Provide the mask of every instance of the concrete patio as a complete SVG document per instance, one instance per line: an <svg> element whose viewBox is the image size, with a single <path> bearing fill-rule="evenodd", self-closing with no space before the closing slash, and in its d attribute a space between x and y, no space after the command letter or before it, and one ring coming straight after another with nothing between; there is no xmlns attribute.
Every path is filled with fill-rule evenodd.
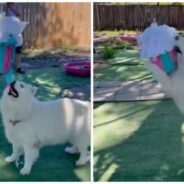
<svg viewBox="0 0 184 184"><path fill-rule="evenodd" d="M102 81L95 81L94 84L94 102L113 102L111 101L118 102L131 101L150 100L157 100L164 99L166 98L161 88L160 84L154 81L143 80L141 81L104 81L100 80Z"/></svg>

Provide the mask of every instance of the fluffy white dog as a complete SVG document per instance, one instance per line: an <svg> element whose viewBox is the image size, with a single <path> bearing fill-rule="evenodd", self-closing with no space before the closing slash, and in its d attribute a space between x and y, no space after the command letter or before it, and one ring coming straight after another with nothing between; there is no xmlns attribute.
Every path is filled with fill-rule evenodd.
<svg viewBox="0 0 184 184"><path fill-rule="evenodd" d="M80 153L80 157L76 164L77 165L82 165L86 163L89 158L88 146L90 145L90 104L89 102L66 98L53 101L47 101L45 102L37 100L34 96L36 92L37 88L25 83L21 82L15 82L15 88L19 94L18 98L13 97L12 95L8 94L8 87L4 90L1 101L1 110L3 119L3 123L5 128L5 133L8 140L12 145L13 149L13 153L5 159L8 162L13 162L18 160L20 156L24 154L24 167L20 170L20 174L25 175L30 173L33 164L36 160L39 155L39 149L44 146L48 145L52 145L61 144L66 142L70 142L73 146L71 147L67 147L65 151L71 153Z"/></svg>

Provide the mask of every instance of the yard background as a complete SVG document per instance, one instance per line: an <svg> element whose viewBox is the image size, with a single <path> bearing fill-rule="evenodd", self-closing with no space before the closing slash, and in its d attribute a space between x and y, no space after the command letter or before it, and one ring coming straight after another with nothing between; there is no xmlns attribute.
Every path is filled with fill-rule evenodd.
<svg viewBox="0 0 184 184"><path fill-rule="evenodd" d="M130 30L141 30L141 31L148 27L153 20L154 16L155 17L158 23L161 24L166 24L170 26L176 27L178 29L183 29L184 27L184 8L183 4L172 4L172 6L168 4L166 4L160 5L148 3L150 4L126 4L122 5L116 4L103 4L95 3L94 6L94 29L99 31L102 30L117 30L121 29Z"/></svg>
<svg viewBox="0 0 184 184"><path fill-rule="evenodd" d="M163 92L158 88L158 84L154 79L152 74L145 68L144 63L149 62L140 58L140 49L137 44L136 39L136 35L141 33L147 27L148 27L155 16L159 24L164 23L174 27L181 32L183 32L184 22L184 10L183 3L179 5L167 3L163 4L159 3L148 3L144 4L136 3L96 3L94 6L94 94L94 174L94 180L103 182L138 181L184 181L184 118L182 114L171 99L164 98ZM132 36L133 39L124 39Z"/></svg>
<svg viewBox="0 0 184 184"><path fill-rule="evenodd" d="M24 33L24 43L26 48L39 48L44 49L42 48L63 47L76 47L89 49L90 47L90 7L90 3L19 3L21 10L21 20L30 22L26 29ZM0 3L0 12L2 12L5 3Z"/></svg>

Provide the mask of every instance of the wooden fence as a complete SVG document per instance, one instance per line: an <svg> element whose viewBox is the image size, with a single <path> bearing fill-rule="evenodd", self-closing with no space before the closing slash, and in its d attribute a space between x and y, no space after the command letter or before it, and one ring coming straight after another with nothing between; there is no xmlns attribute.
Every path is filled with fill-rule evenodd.
<svg viewBox="0 0 184 184"><path fill-rule="evenodd" d="M96 2L94 5L94 29L97 30L105 30L124 29L133 30L137 29L138 30L142 30L149 26L153 19L155 17L158 23L163 24L168 24L168 25L176 27L178 29L184 29L184 6L180 5L159 5L161 6L155 5L137 5L139 4L133 5L100 5Z"/></svg>
<svg viewBox="0 0 184 184"><path fill-rule="evenodd" d="M28 21L29 23L24 33L24 45L28 48L40 48L61 47L63 46L68 47L90 48L90 32L91 28L90 17L90 3L19 3L21 11L21 20ZM0 5L0 9L2 13L2 11L5 4L1 3Z"/></svg>

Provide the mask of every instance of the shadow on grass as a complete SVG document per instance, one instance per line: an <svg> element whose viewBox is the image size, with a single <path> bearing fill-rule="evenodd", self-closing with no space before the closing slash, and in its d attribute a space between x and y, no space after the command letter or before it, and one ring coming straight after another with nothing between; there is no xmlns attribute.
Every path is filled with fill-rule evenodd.
<svg viewBox="0 0 184 184"><path fill-rule="evenodd" d="M85 166L78 169L75 165L75 161L78 159L79 155L69 155L65 153L64 154L64 150L65 146L61 145L63 146L58 146L48 147L41 149L40 154L40 156L34 165L30 174L31 175L25 176L21 176L19 173L19 169L16 168L14 163L10 164L5 163L4 160L5 156L9 155L11 150L10 146L4 147L2 152L0 152L0 171L1 169L0 177L0 181L79 181L83 180L85 181L89 181L90 175L89 166Z"/></svg>
<svg viewBox="0 0 184 184"><path fill-rule="evenodd" d="M38 90L37 97L41 100L55 99L61 96L60 95L61 90L67 89L84 86L90 84L90 78L88 77L82 77L69 75L59 68L48 68L50 69L36 70L31 71L24 76L20 76L16 79L21 80L30 83L39 87Z"/></svg>
<svg viewBox="0 0 184 184"><path fill-rule="evenodd" d="M140 59L139 56L138 50L119 50L113 59L107 60L108 61L103 60L103 64L105 65L98 64L100 65L96 67L94 71L94 79L97 80L140 80L144 80L145 78L152 79L152 75L148 72L144 66L143 60Z"/></svg>
<svg viewBox="0 0 184 184"><path fill-rule="evenodd" d="M101 124L95 125L94 124L94 128L95 128L109 124L113 123L117 121L127 117L140 112L141 111L143 111L147 109L147 107L142 107L144 108L136 109L136 110L132 112L128 112L122 116L117 116L119 117L112 120L100 123ZM111 111L108 112L111 113Z"/></svg>
<svg viewBox="0 0 184 184"><path fill-rule="evenodd" d="M105 104L99 104L95 105L95 124L100 126L102 122L102 127L95 127L94 132L94 143L95 147L94 160L94 177L96 181L184 181L184 156L182 138L183 138L181 129L183 122L183 116L174 105L172 101L161 101L159 102L148 102ZM103 125L104 115L106 115L105 121L110 118L111 120L110 124Z"/></svg>

